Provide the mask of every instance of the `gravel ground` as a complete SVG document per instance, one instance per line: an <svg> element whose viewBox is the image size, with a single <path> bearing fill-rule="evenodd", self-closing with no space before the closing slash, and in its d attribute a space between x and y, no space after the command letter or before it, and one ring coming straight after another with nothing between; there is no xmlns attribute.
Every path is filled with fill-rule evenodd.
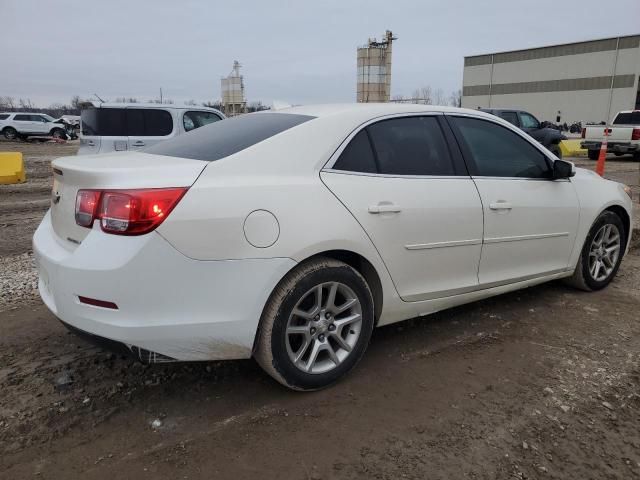
<svg viewBox="0 0 640 480"><path fill-rule="evenodd" d="M636 246L625 259L616 280L604 291L586 295L554 282L377 330L364 360L349 378L330 389L310 394L291 393L277 385L251 361L240 361L144 366L91 346L66 331L37 299L30 239L48 204L50 159L72 153L77 146L0 144L0 149L25 149L29 180L27 184L0 188L0 478L87 479L135 478L332 479L533 479L640 478L640 300L640 251ZM607 175L632 185L638 201L638 164L617 158L607 164ZM578 159L577 163L592 167L594 163Z"/></svg>

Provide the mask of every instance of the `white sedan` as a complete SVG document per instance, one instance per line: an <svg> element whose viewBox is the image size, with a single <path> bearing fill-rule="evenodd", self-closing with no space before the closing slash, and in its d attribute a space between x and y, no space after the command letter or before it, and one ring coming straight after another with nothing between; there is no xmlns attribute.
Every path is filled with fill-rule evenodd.
<svg viewBox="0 0 640 480"><path fill-rule="evenodd" d="M299 107L245 115L209 125L142 151L57 159L53 162L54 182L51 208L34 235L34 246L39 266L39 291L48 308L73 331L133 353L145 362L218 360L254 357L266 371L285 386L310 391L330 385L353 368L366 350L373 328L559 278L585 290L600 290L614 278L630 241L632 204L628 188L558 159L529 136L495 116L472 110L400 104L362 104Z"/></svg>

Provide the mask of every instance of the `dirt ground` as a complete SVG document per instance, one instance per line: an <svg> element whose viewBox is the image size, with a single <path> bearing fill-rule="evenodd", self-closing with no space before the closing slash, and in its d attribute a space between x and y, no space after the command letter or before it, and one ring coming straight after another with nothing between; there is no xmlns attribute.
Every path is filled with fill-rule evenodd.
<svg viewBox="0 0 640 480"><path fill-rule="evenodd" d="M147 367L90 346L66 331L38 300L32 284L27 284L18 303L7 292L9 271L31 275L30 238L49 202L49 163L52 158L74 153L76 145L32 145L0 143L0 150L19 149L26 154L29 182L19 186L0 186L0 288L0 382L0 478L87 479L192 479L196 478L267 479L619 479L640 478L640 250L637 245L626 258L614 283L599 293L582 293L555 282L376 330L364 360L353 373L335 387L316 393L302 394L287 391L264 374L252 360ZM607 176L631 184L638 200L638 163L621 157L607 163ZM593 162L577 159L577 164L593 167Z"/></svg>

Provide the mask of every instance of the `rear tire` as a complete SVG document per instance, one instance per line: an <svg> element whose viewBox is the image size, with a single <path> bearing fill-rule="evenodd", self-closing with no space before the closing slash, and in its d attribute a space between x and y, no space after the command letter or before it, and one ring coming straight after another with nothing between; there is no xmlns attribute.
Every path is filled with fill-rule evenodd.
<svg viewBox="0 0 640 480"><path fill-rule="evenodd" d="M588 158L591 160L598 160L600 150L588 150Z"/></svg>
<svg viewBox="0 0 640 480"><path fill-rule="evenodd" d="M16 130L12 127L6 127L3 131L3 133L4 137L8 140L13 140L17 138L18 134Z"/></svg>
<svg viewBox="0 0 640 480"><path fill-rule="evenodd" d="M575 270L572 276L565 279L565 283L575 288L586 291L593 291L603 289L611 282L617 273L626 248L627 240L623 223L619 216L612 212L606 211L600 214L592 226L586 238ZM600 254L614 247L616 234L618 236L617 251L614 256L607 257ZM595 263L599 261L603 266L598 268L594 271Z"/></svg>
<svg viewBox="0 0 640 480"><path fill-rule="evenodd" d="M254 358L268 374L282 384L294 390L309 391L321 389L331 385L352 370L362 357L368 345L374 325L374 307L372 294L364 278L354 269L345 263L329 258L316 258L301 264L283 278L272 294L263 312L259 329Z"/></svg>

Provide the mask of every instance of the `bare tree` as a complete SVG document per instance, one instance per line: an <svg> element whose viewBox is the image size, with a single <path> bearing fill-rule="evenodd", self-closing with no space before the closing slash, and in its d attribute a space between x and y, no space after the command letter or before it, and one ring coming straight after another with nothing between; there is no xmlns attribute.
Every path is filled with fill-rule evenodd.
<svg viewBox="0 0 640 480"><path fill-rule="evenodd" d="M19 105L20 109L25 110L31 110L35 108L35 106L31 101L31 100L27 98L27 99L20 98L19 101Z"/></svg>
<svg viewBox="0 0 640 480"><path fill-rule="evenodd" d="M16 107L15 99L13 97L7 96L2 96L4 97L0 97L0 110L11 111L13 111Z"/></svg>
<svg viewBox="0 0 640 480"><path fill-rule="evenodd" d="M461 107L461 104L462 90L460 89L453 91L450 96L450 105L456 107Z"/></svg>
<svg viewBox="0 0 640 480"><path fill-rule="evenodd" d="M188 106L196 106L197 104L197 102L195 100L191 99L184 102L184 104Z"/></svg>
<svg viewBox="0 0 640 480"><path fill-rule="evenodd" d="M433 98L433 104L436 105L440 106L445 105L447 104L447 100L445 96L444 91L440 88L439 88L434 91Z"/></svg>

